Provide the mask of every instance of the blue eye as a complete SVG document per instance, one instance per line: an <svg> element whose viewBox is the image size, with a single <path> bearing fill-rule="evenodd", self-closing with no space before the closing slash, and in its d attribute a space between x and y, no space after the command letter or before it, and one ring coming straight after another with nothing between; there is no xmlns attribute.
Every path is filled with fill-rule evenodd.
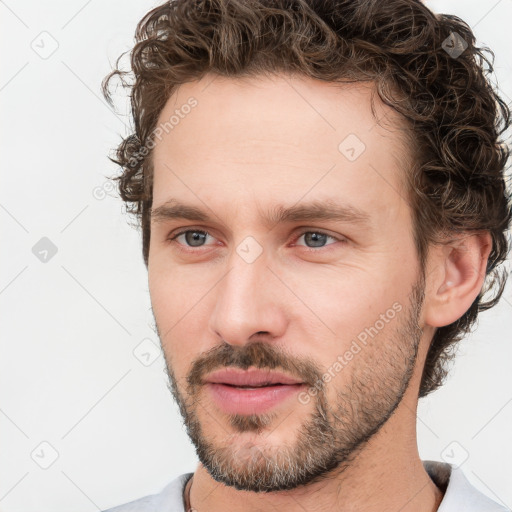
<svg viewBox="0 0 512 512"><path fill-rule="evenodd" d="M183 237L183 243L178 241L179 245L184 247L185 250L202 247L209 244L205 244L207 237L214 238L207 231L194 229L183 230L168 239L168 241L176 243L179 237ZM346 241L342 238L337 238L321 231L316 231L310 230L308 231L304 231L296 238L296 242L303 237L306 244L304 247L308 250L316 252L315 249L321 249L333 243L327 244L326 242L330 239L342 243ZM301 246L304 244L296 244Z"/></svg>
<svg viewBox="0 0 512 512"><path fill-rule="evenodd" d="M200 230L185 230L178 233L169 239L172 241L176 240L180 236L185 235L185 240L188 247L201 247L207 236L211 236L208 232ZM191 237L190 234L194 234Z"/></svg>
<svg viewBox="0 0 512 512"><path fill-rule="evenodd" d="M303 237L306 243L312 243L313 247L306 245L309 248L320 248L325 246L325 243L329 238L333 240L338 241L336 238L325 233L318 231L306 231L301 234L297 240Z"/></svg>

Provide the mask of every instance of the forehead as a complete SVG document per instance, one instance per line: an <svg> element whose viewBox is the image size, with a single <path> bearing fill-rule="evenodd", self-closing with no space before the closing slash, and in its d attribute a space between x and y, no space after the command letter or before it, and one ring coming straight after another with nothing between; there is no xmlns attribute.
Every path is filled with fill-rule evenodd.
<svg viewBox="0 0 512 512"><path fill-rule="evenodd" d="M396 112L382 103L369 83L343 84L328 83L304 77L280 76L234 79L207 74L203 79L181 85L169 99L161 113L158 124L161 128L152 156L154 172L153 206L163 204L169 196L183 195L196 204L200 198L230 197L236 202L256 198L261 206L263 199L276 200L286 194L290 201L296 201L307 194L309 198L335 196L345 199L356 197L361 203L373 201L373 208L385 208L404 200L403 174L408 158L405 125ZM375 99L372 113L372 95Z"/></svg>

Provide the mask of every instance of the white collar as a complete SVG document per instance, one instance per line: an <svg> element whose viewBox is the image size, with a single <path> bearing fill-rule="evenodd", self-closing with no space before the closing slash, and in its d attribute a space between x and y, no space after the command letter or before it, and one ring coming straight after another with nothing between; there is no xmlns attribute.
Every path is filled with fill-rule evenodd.
<svg viewBox="0 0 512 512"><path fill-rule="evenodd" d="M472 485L463 472L460 467L444 462L425 460L423 463L425 469L436 485L443 490L445 494L437 512L510 512L510 510L500 505L486 496Z"/></svg>

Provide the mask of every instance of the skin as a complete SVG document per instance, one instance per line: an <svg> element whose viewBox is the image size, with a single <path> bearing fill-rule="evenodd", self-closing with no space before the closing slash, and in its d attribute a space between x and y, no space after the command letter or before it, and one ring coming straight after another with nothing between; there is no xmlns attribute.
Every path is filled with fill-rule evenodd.
<svg viewBox="0 0 512 512"><path fill-rule="evenodd" d="M171 387L201 460L194 474L190 495L192 507L198 511L255 510L436 511L443 495L425 472L417 449L416 414L421 375L428 347L436 328L453 322L467 310L482 287L491 241L487 233L460 236L430 249L423 280L413 240L412 215L402 177L410 157L398 114L375 99L378 123L370 110L371 84L337 86L303 77L282 75L234 80L207 74L202 80L183 84L169 99L159 118L162 124L192 96L198 105L158 140L153 152L154 172L153 209L174 198L207 211L213 219L202 223L180 219L152 221L148 268L152 309L167 363ZM321 376L330 370L332 378L305 404L295 397L274 407L269 415L231 417L215 406L203 386L192 387L189 380L222 363L221 350L230 357L240 353L255 358L263 353L293 377ZM368 225L336 220L289 222L268 227L261 214L279 204L287 206L316 200L357 207L368 215ZM311 456L337 461L337 466L298 484L286 462L304 459L304 429L317 415L321 403L327 439L310 434ZM401 308L340 371L333 373L332 366L359 335L396 305ZM367 148L352 162L337 147L350 134L355 134ZM249 264L236 249L250 235L263 251ZM169 238L184 228L209 232L202 245L184 234L170 243ZM318 243L301 234L305 231L330 235ZM254 473L270 486L263 492L256 492Z"/></svg>

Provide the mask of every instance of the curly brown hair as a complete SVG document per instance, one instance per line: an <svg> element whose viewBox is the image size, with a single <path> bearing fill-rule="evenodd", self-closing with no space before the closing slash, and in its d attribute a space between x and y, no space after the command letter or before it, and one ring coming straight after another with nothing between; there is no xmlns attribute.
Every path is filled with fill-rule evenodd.
<svg viewBox="0 0 512 512"><path fill-rule="evenodd" d="M502 295L507 275L500 265L507 257L509 243L506 232L512 218L510 195L505 184L505 168L510 150L500 137L509 125L511 112L490 80L495 56L490 49L475 47L475 38L469 26L457 16L433 13L418 0L203 0L172 0L147 12L136 28L136 44L131 52L131 71L121 71L118 58L115 68L102 82L103 94L111 106L110 83L115 76L130 90L134 132L121 141L113 160L123 170L117 177L120 195L142 230L143 261L148 265L153 178L152 151L157 120L168 99L180 84L199 79L208 72L228 77L248 77L281 73L292 73L329 82L373 82L381 100L401 114L408 127L413 164L406 176L413 213L414 238L419 260L423 270L430 245L446 241L446 235L484 230L490 232L493 244L487 265L485 283L479 295L465 314L452 324L437 329L432 339L423 372L419 396L423 397L443 384L456 343L470 330L479 312L494 306ZM495 292L486 302L482 298L489 291ZM126 76L134 77L133 84L126 81Z"/></svg>

